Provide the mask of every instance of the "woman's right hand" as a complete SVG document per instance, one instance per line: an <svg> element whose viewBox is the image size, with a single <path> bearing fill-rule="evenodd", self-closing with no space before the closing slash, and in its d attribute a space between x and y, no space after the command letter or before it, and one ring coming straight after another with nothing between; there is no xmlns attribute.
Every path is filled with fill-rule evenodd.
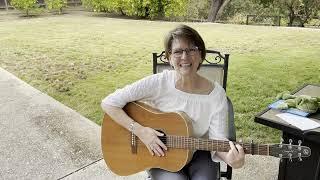
<svg viewBox="0 0 320 180"><path fill-rule="evenodd" d="M157 137L165 135L149 127L140 126L140 127L136 129L136 134L139 138L145 145L148 149L151 155L157 154L155 155L159 156L163 156L165 155L164 150L167 150L167 148L163 142Z"/></svg>

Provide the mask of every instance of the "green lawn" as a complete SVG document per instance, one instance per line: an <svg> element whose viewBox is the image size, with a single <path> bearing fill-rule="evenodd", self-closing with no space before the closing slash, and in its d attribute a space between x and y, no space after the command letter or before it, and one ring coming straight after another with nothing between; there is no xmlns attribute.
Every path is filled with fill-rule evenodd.
<svg viewBox="0 0 320 180"><path fill-rule="evenodd" d="M46 93L97 123L100 124L103 115L100 106L101 99L114 90L152 73L152 52L161 51L163 46L163 36L179 23L131 20L102 17L95 17L87 15L68 15L60 16L48 16L32 18L12 18L8 20L2 19L0 23L0 66L16 75L33 86ZM247 140L251 139L262 142L278 142L280 132L253 122L254 115L265 108L268 104L272 102L277 93L286 90L293 90L305 83L319 83L320 79L320 30L314 29L235 25L203 23L186 23L201 32L209 49L214 49L230 53L230 62L227 92L234 104L237 130L237 137Z"/></svg>

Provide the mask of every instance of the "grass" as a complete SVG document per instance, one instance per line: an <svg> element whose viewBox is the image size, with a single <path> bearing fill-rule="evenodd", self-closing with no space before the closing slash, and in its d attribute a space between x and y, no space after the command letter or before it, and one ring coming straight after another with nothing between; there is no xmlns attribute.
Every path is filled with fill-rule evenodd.
<svg viewBox="0 0 320 180"><path fill-rule="evenodd" d="M46 16L34 18L10 18L6 21L5 16L0 17L0 66L9 71L38 89L46 93L80 113L100 125L103 114L100 108L101 99L116 89L152 73L152 52L161 52L164 35L179 23L131 20L81 15L68 15L60 16ZM208 48L230 53L230 63L227 90L228 95L234 103L237 133L237 138L248 139L253 139L260 142L278 142L280 135L279 131L254 123L254 116L272 102L277 93L286 90L291 91L305 83L319 83L320 51L320 30L295 28L233 25L204 23L186 23L199 31L205 40Z"/></svg>

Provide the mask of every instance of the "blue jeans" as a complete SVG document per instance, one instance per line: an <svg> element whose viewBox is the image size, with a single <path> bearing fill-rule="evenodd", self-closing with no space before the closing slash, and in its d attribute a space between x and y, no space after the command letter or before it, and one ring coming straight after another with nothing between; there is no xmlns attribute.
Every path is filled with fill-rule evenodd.
<svg viewBox="0 0 320 180"><path fill-rule="evenodd" d="M220 177L220 167L219 163L215 162L212 161L210 152L208 151L201 151L199 150L194 153L192 160L178 172L171 172L161 169L157 168L153 168L149 170L149 174L152 180L218 180Z"/></svg>

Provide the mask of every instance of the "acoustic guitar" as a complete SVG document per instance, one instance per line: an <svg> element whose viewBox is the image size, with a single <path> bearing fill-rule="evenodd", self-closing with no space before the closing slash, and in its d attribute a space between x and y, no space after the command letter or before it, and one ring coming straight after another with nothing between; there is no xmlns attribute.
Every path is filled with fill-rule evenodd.
<svg viewBox="0 0 320 180"><path fill-rule="evenodd" d="M230 148L228 141L217 140L196 138L192 137L192 130L189 118L184 112L173 112L167 113L161 112L145 104L138 102L130 102L123 109L134 120L144 126L150 127L161 132L166 135L159 137L168 148L164 157L151 156L145 145L134 135L126 129L118 124L107 114L105 114L102 126L101 139L102 150L104 159L109 169L118 175L123 176L131 175L150 168L159 168L174 172L178 171L184 167L191 159L194 151L199 150L227 152ZM309 157L311 153L310 147L301 146L301 140L299 145L285 144L266 144L238 143L243 147L245 154L273 156L281 158L296 158Z"/></svg>

